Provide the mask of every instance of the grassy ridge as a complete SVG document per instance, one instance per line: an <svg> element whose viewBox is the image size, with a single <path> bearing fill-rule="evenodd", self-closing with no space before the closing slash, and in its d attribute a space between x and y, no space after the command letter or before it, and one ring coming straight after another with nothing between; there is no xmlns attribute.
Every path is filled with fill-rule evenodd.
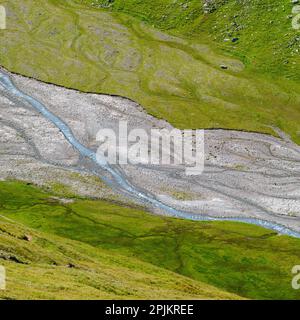
<svg viewBox="0 0 300 320"><path fill-rule="evenodd" d="M125 255L129 260L136 259L196 280L202 283L208 283L225 291L249 298L284 299L300 299L299 292L291 288L291 268L299 262L300 257L299 248L300 240L278 235L267 230L249 225L237 223L213 223L197 222L153 216L136 209L100 201L93 201L78 199L72 203L65 204L50 195L39 190L34 187L14 182L7 183L0 183L0 199L1 207L0 214L44 234L52 235L86 244L93 248L106 251L111 255Z"/></svg>
<svg viewBox="0 0 300 320"><path fill-rule="evenodd" d="M48 0L43 2L43 7L37 0L24 0L21 7L17 1L1 1L8 7L8 29L0 32L0 63L10 70L45 81L85 91L122 95L135 100L145 107L147 111L157 117L166 119L178 128L225 128L274 133L270 126L276 126L290 134L295 141L300 142L300 108L299 85L279 78L267 79L263 76L255 75L238 60L219 53L210 45L212 33L207 31L210 36L189 35L199 27L201 31L201 23L210 24L209 19L196 20L179 24L179 30L176 36L171 36L150 27L151 21L158 22L159 16L166 12L165 25L154 24L166 29L170 29L185 17L179 13L192 11L196 16L199 4L191 5L186 9L159 3L160 10L153 10L155 2L143 1L132 1L120 2L115 12L111 13L104 9L75 5L73 1ZM134 5L137 13L132 17L120 11L129 12ZM246 47L242 50L236 50L236 56L242 56L242 51L251 52ZM143 12L148 24L142 23L139 12ZM273 52L266 42L264 52ZM266 56L266 65L270 65L268 61L272 61ZM221 65L228 66L227 70L221 69ZM249 23L253 23L252 14ZM207 24L207 30L212 28ZM211 14L218 14L218 10ZM186 37L177 36L182 34Z"/></svg>

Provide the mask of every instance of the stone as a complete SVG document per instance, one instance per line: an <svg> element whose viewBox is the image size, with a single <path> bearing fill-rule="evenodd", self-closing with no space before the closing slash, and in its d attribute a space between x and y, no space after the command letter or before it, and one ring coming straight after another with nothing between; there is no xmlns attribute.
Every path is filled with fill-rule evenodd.
<svg viewBox="0 0 300 320"><path fill-rule="evenodd" d="M31 235L24 235L23 238L23 240L30 242L34 239L33 238Z"/></svg>

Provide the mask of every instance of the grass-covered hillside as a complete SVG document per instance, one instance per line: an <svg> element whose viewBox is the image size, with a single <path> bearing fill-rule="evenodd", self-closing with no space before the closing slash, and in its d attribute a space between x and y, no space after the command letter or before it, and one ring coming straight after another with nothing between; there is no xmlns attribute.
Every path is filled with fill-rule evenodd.
<svg viewBox="0 0 300 320"><path fill-rule="evenodd" d="M0 64L10 70L45 81L86 91L122 95L137 101L151 114L166 119L179 128L227 128L274 133L270 126L276 126L290 134L295 141L300 142L300 115L299 76L298 33L291 26L290 12L293 8L288 0L262 1L209 1L209 6L204 11L204 3L198 0L187 1L159 0L148 1L126 0L105 1L55 0L39 1L35 0L13 1L1 1L8 9L8 30L0 30Z"/></svg>
<svg viewBox="0 0 300 320"><path fill-rule="evenodd" d="M61 299L142 299L179 299L239 299L239 297L208 285L141 261L137 259L125 257L81 242L69 240L49 233L42 233L7 220L0 216L0 264L6 268L7 282L5 291L0 289L0 299Z"/></svg>
<svg viewBox="0 0 300 320"><path fill-rule="evenodd" d="M94 201L76 198L70 199L62 199L53 194L24 183L14 182L0 182L0 265L7 266L8 280L8 291L0 292L1 298L171 298L210 298L215 299L240 297L260 299L300 299L299 292L291 288L291 268L299 263L300 255L299 248L300 240L283 236L255 226L238 223L222 223L194 222L151 215L136 208L131 208L103 201Z"/></svg>
<svg viewBox="0 0 300 320"><path fill-rule="evenodd" d="M77 3L82 3L93 7L104 8L112 12L124 12L137 18L159 29L189 37L207 37L225 51L242 59L248 69L263 73L268 76L285 77L296 81L300 81L300 33L292 28L292 9L295 4L290 0L159 0L147 1L133 0L76 0Z"/></svg>

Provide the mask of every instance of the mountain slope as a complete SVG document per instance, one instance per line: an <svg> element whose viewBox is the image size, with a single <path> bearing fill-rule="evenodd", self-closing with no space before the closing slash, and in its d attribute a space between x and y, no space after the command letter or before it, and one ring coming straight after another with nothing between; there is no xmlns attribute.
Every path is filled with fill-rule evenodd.
<svg viewBox="0 0 300 320"><path fill-rule="evenodd" d="M155 11L155 6L151 7L149 2L121 2L129 5L122 10L128 13L131 9L130 4L140 11L145 8L144 15L149 24L141 23L139 13L134 18L120 11L111 13L106 9L93 8L81 5L75 5L74 1L45 0L42 7L39 1L27 0L20 5L17 1L4 1L8 11L8 29L1 32L0 63L10 70L45 81L85 91L122 95L137 101L150 113L157 117L166 119L178 128L224 128L274 133L270 126L276 126L290 134L294 141L300 142L299 131L300 108L299 85L291 81L266 77L261 67L261 75L252 72L247 59L242 62L216 50L212 37L223 38L223 30L226 26L212 26L214 19L209 19L201 14L188 23L180 23L175 37L149 27L152 20L156 22L159 16L150 13ZM168 30L184 17L179 12L187 10L181 6L178 10L170 6L165 12L171 14L164 24L153 23ZM238 44L224 44L226 50L238 57L242 56L244 51L257 55L256 51L249 50L253 43L245 44L249 40L242 41ZM271 47L266 43L260 49L273 55ZM266 67L274 64L267 53L265 57ZM253 26L255 16L251 15L246 21ZM224 4L223 8L233 13L235 9ZM225 46L242 47L240 51ZM212 15L222 14L217 9ZM283 74L281 66L277 73ZM194 14L198 13L196 3ZM245 34L244 39L251 39Z"/></svg>
<svg viewBox="0 0 300 320"><path fill-rule="evenodd" d="M83 277L82 285L90 284L93 278L89 272L96 269L95 280L101 287L102 292L94 292L94 296L105 297L121 296L123 291L109 292L110 288L101 276L101 269L111 267L111 273L105 277L112 277L116 269L116 279L112 283L121 283L115 290L126 287L122 297L157 297L159 281L162 291L159 297L195 297L226 298L221 291L211 291L204 283L211 285L247 298L262 299L300 299L299 292L291 288L291 269L300 260L299 239L282 236L268 230L247 224L222 222L215 223L186 221L147 214L138 208L125 206L104 201L93 201L79 198L65 199L26 184L17 182L0 182L0 215L12 220L23 228L18 237L7 238L14 225L4 225L1 229L0 252L14 256L21 262L31 261L29 265L11 262L13 276L10 281L20 281L17 272L23 273L28 271L35 278L30 285L45 285L48 280L47 274L43 273L43 268L50 268L54 273L57 268L51 264L56 263L65 277L71 282L68 292L73 294L74 281ZM192 285L185 287L179 278L176 282L178 274L200 282L187 282ZM20 239L26 234L33 235L33 242L28 242ZM92 264L87 275L84 268L93 257ZM64 267L69 264L82 266L81 270ZM65 245L74 248L75 252L66 251ZM150 274L142 274L146 264ZM74 280L71 276L76 270L79 272ZM30 296L30 287L23 295ZM169 279L174 279L174 286L170 285ZM0 264L7 263L0 256ZM120 279L123 272L125 284ZM17 294L11 286L11 294ZM54 291L52 286L47 294ZM35 245L39 246L35 255ZM126 268L133 269L130 274ZM148 280L151 275L153 283ZM39 236L46 240L38 240ZM58 286L65 280L61 279ZM118 265L123 270L117 270Z"/></svg>
<svg viewBox="0 0 300 320"><path fill-rule="evenodd" d="M286 0L189 0L182 1L164 0L143 1L135 0L74 0L78 3L82 3L97 8L102 8L114 12L124 12L160 29L189 37L206 37L227 52L242 59L248 68L269 76L285 77L296 81L300 81L300 33L292 28L292 9L294 5L292 1ZM232 42L235 37L239 41Z"/></svg>
<svg viewBox="0 0 300 320"><path fill-rule="evenodd" d="M69 240L47 233L42 233L5 219L0 216L0 264L6 267L7 281L7 290L0 290L0 299L158 299L217 299L238 299L239 297L208 285L188 278L130 257L126 257L76 241Z"/></svg>

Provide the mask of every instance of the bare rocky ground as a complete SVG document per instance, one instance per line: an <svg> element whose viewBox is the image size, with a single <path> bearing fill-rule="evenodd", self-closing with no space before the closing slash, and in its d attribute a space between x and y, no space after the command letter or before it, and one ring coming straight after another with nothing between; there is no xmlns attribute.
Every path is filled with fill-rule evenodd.
<svg viewBox="0 0 300 320"><path fill-rule="evenodd" d="M154 194L157 198L174 207L200 214L222 217L254 217L282 224L300 232L300 148L285 137L281 139L261 134L222 130L206 130L205 135L205 172L198 176L187 176L183 166L123 165L122 168L130 181L137 186ZM64 137L55 126L31 109L21 103L10 98L0 87L0 179L19 179L50 187L56 184L62 184L77 195L101 198L112 198L119 197L90 172L76 151L65 141ZM167 122L156 119L145 113L141 106L124 98L104 95L86 94L29 79L21 76L10 75L20 89L44 103L47 108L66 122L80 142L93 149L97 149L96 134L100 128L111 128L117 131L120 120L128 121L129 129L143 128L149 131L152 128L172 128Z"/></svg>

